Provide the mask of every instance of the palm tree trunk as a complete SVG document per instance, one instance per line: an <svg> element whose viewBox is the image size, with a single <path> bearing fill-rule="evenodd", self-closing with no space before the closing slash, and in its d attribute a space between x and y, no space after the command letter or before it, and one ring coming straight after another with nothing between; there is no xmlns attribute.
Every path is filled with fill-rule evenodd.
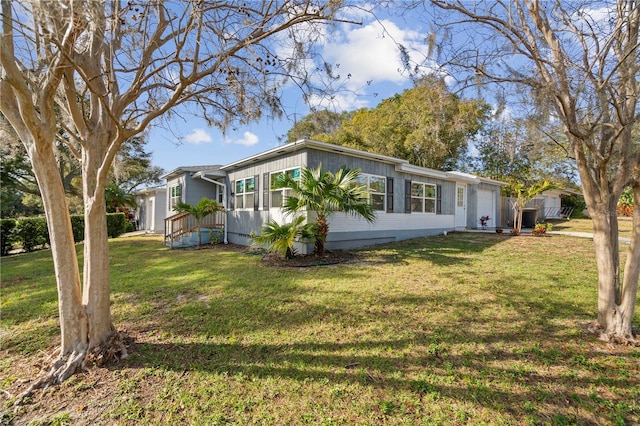
<svg viewBox="0 0 640 426"><path fill-rule="evenodd" d="M314 251L316 255L323 255L325 248L325 243L328 233L328 224L325 216L320 214L319 213L316 222L318 228Z"/></svg>

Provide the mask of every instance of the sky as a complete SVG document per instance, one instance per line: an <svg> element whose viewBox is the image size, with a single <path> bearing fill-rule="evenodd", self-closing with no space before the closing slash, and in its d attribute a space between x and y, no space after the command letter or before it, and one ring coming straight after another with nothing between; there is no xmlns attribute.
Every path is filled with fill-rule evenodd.
<svg viewBox="0 0 640 426"><path fill-rule="evenodd" d="M415 61L422 61L426 55L427 45L425 41L427 33L422 22L408 22L404 17L378 16L378 21L372 15L360 13L355 18L362 21L362 25L348 24L339 24L337 30L321 48L321 56L325 61L334 65L334 73L340 75L345 87L330 103L316 101L316 106L324 107L337 111L347 111L364 107L373 108L382 100L413 86L411 80L400 72L402 65L396 43L406 46ZM293 125L295 120L299 120L309 113L309 109L303 100L299 89L291 87L284 92L283 101L285 112L283 119L276 121L265 120L229 131L224 135L215 128L208 126L204 119L184 115L171 120L170 129L155 127L150 129L147 149L152 152L153 165L161 167L167 172L181 166L216 164L226 164L270 149L285 143L286 133Z"/></svg>

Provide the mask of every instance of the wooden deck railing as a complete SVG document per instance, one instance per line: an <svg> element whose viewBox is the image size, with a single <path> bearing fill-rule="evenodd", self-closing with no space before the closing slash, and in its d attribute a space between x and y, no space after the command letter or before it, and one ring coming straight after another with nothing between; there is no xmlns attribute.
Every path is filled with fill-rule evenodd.
<svg viewBox="0 0 640 426"><path fill-rule="evenodd" d="M164 219L164 242L172 247L174 241L186 234L197 231L198 225L195 217L186 212L181 212ZM224 211L216 211L206 216L201 220L200 227L205 228L217 228L224 229L226 214Z"/></svg>

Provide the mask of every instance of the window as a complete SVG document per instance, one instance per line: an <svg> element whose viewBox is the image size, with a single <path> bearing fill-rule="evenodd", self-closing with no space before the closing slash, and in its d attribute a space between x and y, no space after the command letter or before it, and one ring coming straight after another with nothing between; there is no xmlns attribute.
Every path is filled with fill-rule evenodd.
<svg viewBox="0 0 640 426"><path fill-rule="evenodd" d="M457 207L464 207L464 192L465 192L463 187L458 187L457 190Z"/></svg>
<svg viewBox="0 0 640 426"><path fill-rule="evenodd" d="M286 175L296 180L300 180L300 168L296 168L270 174L269 189L270 187L270 208L278 208L283 206L284 201L286 197L290 195L292 189L286 188L278 188L279 181L282 177L282 176Z"/></svg>
<svg viewBox="0 0 640 426"><path fill-rule="evenodd" d="M436 185L415 182L411 182L411 212L436 213Z"/></svg>
<svg viewBox="0 0 640 426"><path fill-rule="evenodd" d="M375 211L385 211L386 187L386 177L364 174L360 174L358 178L358 183L366 186L368 191L368 198Z"/></svg>
<svg viewBox="0 0 640 426"><path fill-rule="evenodd" d="M249 208L254 209L255 191L255 180L254 176L249 178L241 179L235 181L235 208L238 209Z"/></svg>
<svg viewBox="0 0 640 426"><path fill-rule="evenodd" d="M182 186L183 185L180 184L170 187L169 209L169 210L173 210L174 206L178 203L182 201Z"/></svg>

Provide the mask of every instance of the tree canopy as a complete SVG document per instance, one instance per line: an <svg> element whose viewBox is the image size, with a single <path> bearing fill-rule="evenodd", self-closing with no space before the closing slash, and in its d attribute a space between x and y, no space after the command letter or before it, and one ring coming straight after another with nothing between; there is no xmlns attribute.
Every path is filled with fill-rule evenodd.
<svg viewBox="0 0 640 426"><path fill-rule="evenodd" d="M375 108L340 114L327 111L312 113L299 123L290 131L290 135L306 134L310 137L321 141L328 142L404 159L416 165L438 169L454 169L458 160L465 151L469 140L480 131L488 119L489 107L485 102L463 99L450 91L443 79L433 75L429 75L416 80L413 88L383 100Z"/></svg>

